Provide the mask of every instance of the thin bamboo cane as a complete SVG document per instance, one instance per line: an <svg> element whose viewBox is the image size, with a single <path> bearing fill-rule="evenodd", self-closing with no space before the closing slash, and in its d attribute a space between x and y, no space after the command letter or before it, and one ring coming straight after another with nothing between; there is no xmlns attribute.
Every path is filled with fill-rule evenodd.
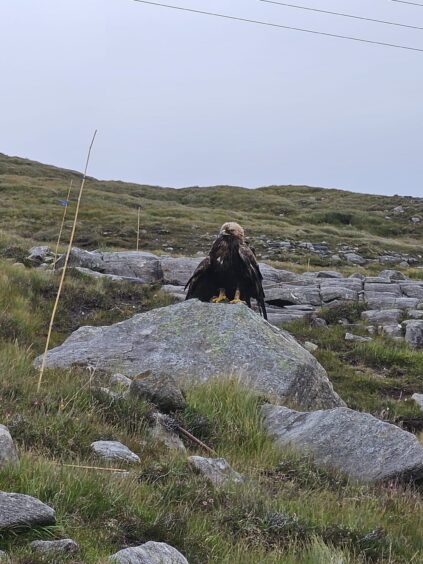
<svg viewBox="0 0 423 564"><path fill-rule="evenodd" d="M37 393L39 392L41 387L46 360L47 353L51 336L52 329L58 305L60 298L69 258L73 243L81 200L82 195L85 183L88 166L92 149L97 132L95 129L88 152L86 163L78 197L75 214L70 239L66 254L65 260L62 272L58 290L51 317L48 332L46 343L41 366L37 387Z"/></svg>
<svg viewBox="0 0 423 564"><path fill-rule="evenodd" d="M126 473L129 471L122 469L105 467L89 466L85 465L67 464L56 463L57 466L70 467L75 468L88 469L104 471L108 471L116 473Z"/></svg>
<svg viewBox="0 0 423 564"><path fill-rule="evenodd" d="M62 219L62 221L54 254L53 266L53 270L55 270L58 251L65 221L67 213L68 205L73 184L73 180L70 181L70 185L69 187L66 201L67 203L65 207Z"/></svg>
<svg viewBox="0 0 423 564"><path fill-rule="evenodd" d="M140 207L138 207L138 212L137 229L137 239L136 250L139 251L139 247L140 231Z"/></svg>

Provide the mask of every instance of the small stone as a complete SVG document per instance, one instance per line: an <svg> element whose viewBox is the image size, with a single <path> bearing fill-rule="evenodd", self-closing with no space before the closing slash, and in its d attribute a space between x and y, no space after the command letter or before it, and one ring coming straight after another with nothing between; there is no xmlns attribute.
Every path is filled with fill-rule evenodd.
<svg viewBox="0 0 423 564"><path fill-rule="evenodd" d="M407 277L401 272L397 270L393 270L387 269L389 270L384 270L380 272L379 277L382 278L387 278L392 281L405 280L407 280Z"/></svg>
<svg viewBox="0 0 423 564"><path fill-rule="evenodd" d="M422 220L423 219L419 216L414 216L412 217L411 218L411 222L415 224L417 224L421 222Z"/></svg>
<svg viewBox="0 0 423 564"><path fill-rule="evenodd" d="M110 561L121 564L188 564L188 562L184 556L177 550L173 547L165 543L149 541L149 542L139 546L124 549L109 557Z"/></svg>
<svg viewBox="0 0 423 564"><path fill-rule="evenodd" d="M36 552L45 554L58 553L74 553L79 551L79 546L76 542L71 539L59 539L61 540L46 541L38 540L30 543L30 547Z"/></svg>
<svg viewBox="0 0 423 564"><path fill-rule="evenodd" d="M6 561L10 561L8 553L4 552L5 551L0 550L0 561L2 560L8 562Z"/></svg>
<svg viewBox="0 0 423 564"><path fill-rule="evenodd" d="M153 375L149 370L147 372L138 376L131 382L130 391L131 396L145 399L151 402L164 412L171 412L185 409L186 403L183 393L171 376L157 375Z"/></svg>
<svg viewBox="0 0 423 564"><path fill-rule="evenodd" d="M326 327L327 325L327 323L325 319L317 317L311 319L310 324L313 327Z"/></svg>
<svg viewBox="0 0 423 564"><path fill-rule="evenodd" d="M240 474L232 469L228 463L224 458L206 458L199 456L189 456L188 461L189 465L204 476L209 481L216 486L222 486L228 483L241 483L244 481L244 477Z"/></svg>
<svg viewBox="0 0 423 564"><path fill-rule="evenodd" d="M396 207L392 210L395 215L403 214L405 210L404 209L402 205Z"/></svg>
<svg viewBox="0 0 423 564"><path fill-rule="evenodd" d="M303 346L304 346L305 349L312 353L316 351L319 348L317 344L307 341L305 341Z"/></svg>
<svg viewBox="0 0 423 564"><path fill-rule="evenodd" d="M51 525L55 524L55 513L53 509L36 498L28 495L17 493L0 492L0 530L23 528L29 528L39 526Z"/></svg>
<svg viewBox="0 0 423 564"><path fill-rule="evenodd" d="M365 259L358 254L356 253L345 253L344 257L347 261L348 262L361 266L365 265L367 263L366 259Z"/></svg>
<svg viewBox="0 0 423 564"><path fill-rule="evenodd" d="M178 435L173 430L172 432L168 416L160 413L155 413L153 416L153 425L150 431L150 437L155 441L161 444L167 449L172 450L186 451L185 445Z"/></svg>
<svg viewBox="0 0 423 564"><path fill-rule="evenodd" d="M110 380L110 385L115 386L122 388L126 390L130 388L132 381L131 379L124 375L119 373L117 373L112 376Z"/></svg>
<svg viewBox="0 0 423 564"><path fill-rule="evenodd" d="M0 468L10 463L15 463L18 461L18 457L15 445L7 427L0 424Z"/></svg>
<svg viewBox="0 0 423 564"><path fill-rule="evenodd" d="M367 342L371 342L373 338L355 335L351 333L347 332L345 335L345 340L348 341L362 343Z"/></svg>
<svg viewBox="0 0 423 564"><path fill-rule="evenodd" d="M96 441L91 444L91 448L95 454L107 460L117 461L121 461L129 463L140 463L140 457L134 453L127 447L121 443L117 441Z"/></svg>

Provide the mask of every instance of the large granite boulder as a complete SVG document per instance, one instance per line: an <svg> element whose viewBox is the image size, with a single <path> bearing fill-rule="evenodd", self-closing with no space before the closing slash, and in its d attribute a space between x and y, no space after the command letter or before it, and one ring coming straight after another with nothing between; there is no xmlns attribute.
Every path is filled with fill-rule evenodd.
<svg viewBox="0 0 423 564"><path fill-rule="evenodd" d="M290 445L312 456L317 465L341 471L353 478L363 481L379 481L391 479L423 480L423 446L414 435L394 425L383 422L368 414L355 411L344 407L328 410L309 412L299 412L282 406L264 405L262 411L265 429L276 440L277 444L283 447Z"/></svg>
<svg viewBox="0 0 423 564"><path fill-rule="evenodd" d="M243 383L259 391L307 409L327 408L345 404L335 392L322 366L288 333L272 326L243 304L214 304L190 300L137 315L125 321L106 327L82 327L72 334L64 343L47 354L46 363L47 368L61 367L65 368L73 365L92 366L110 373L119 372L132 378L148 370L153 374L173 377L179 386L189 382L198 383L220 376L236 376ZM34 362L37 367L41 364L41 356Z"/></svg>
<svg viewBox="0 0 423 564"><path fill-rule="evenodd" d="M145 284L158 282L162 280L163 276L160 261L158 257L152 253L139 251L107 252L87 251L74 247L71 251L69 259L69 266L80 267L106 274L124 277L136 278ZM63 254L56 263L58 268L63 266L65 258Z"/></svg>

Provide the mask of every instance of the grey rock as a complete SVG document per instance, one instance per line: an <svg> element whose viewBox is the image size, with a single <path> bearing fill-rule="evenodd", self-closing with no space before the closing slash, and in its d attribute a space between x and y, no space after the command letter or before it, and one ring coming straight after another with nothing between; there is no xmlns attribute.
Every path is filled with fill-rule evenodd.
<svg viewBox="0 0 423 564"><path fill-rule="evenodd" d="M394 425L383 422L368 414L355 411L348 408L337 408L329 410L304 413L280 406L266 405L261 409L266 430L282 448L290 444L301 451L312 455L317 465L342 471L351 477L361 481L377 481L401 478L419 480L423 478L423 446L414 435Z"/></svg>
<svg viewBox="0 0 423 564"><path fill-rule="evenodd" d="M319 287L317 286L294 286L285 284L284 285L267 288L265 292L265 299L267 303L277 302L289 304L310 304L316 306L320 306L322 303Z"/></svg>
<svg viewBox="0 0 423 564"><path fill-rule="evenodd" d="M47 541L39 540L31 542L30 545L33 551L44 554L61 553L74 553L79 551L79 546L76 542L71 539L61 539L59 540Z"/></svg>
<svg viewBox="0 0 423 564"><path fill-rule="evenodd" d="M402 316L402 310L398 309L388 309L386 310L371 310L362 312L361 317L364 321L373 325L393 324L397 324Z"/></svg>
<svg viewBox="0 0 423 564"><path fill-rule="evenodd" d="M345 335L345 339L346 341L362 343L367 342L369 342L373 340L372 338L368 337L361 336L352 334L352 333L347 332Z"/></svg>
<svg viewBox="0 0 423 564"><path fill-rule="evenodd" d="M163 257L161 260L161 267L163 274L163 283L166 285L171 285L184 287L201 261L204 257L199 258L177 257Z"/></svg>
<svg viewBox="0 0 423 564"><path fill-rule="evenodd" d="M173 547L165 543L151 541L139 546L124 549L109 557L110 561L121 564L188 564L187 559L177 550Z"/></svg>
<svg viewBox="0 0 423 564"><path fill-rule="evenodd" d="M321 295L323 302L330 302L335 300L350 301L358 301L358 293L354 290L344 287L338 287L325 287L321 288Z"/></svg>
<svg viewBox="0 0 423 564"><path fill-rule="evenodd" d="M389 337L393 339L402 339L403 335L402 328L400 324L383 324L379 329L378 333Z"/></svg>
<svg viewBox="0 0 423 564"><path fill-rule="evenodd" d="M370 309L411 309L415 309L420 301L414 298L409 298L399 297L401 298L387 296L386 294L381 294L376 297L370 298L366 301Z"/></svg>
<svg viewBox="0 0 423 564"><path fill-rule="evenodd" d="M123 374L117 373L112 376L110 380L110 385L115 386L125 390L129 390L130 386L131 386L132 380Z"/></svg>
<svg viewBox="0 0 423 564"><path fill-rule="evenodd" d="M123 277L136 278L145 284L158 282L162 280L163 276L159 258L152 253L137 251L111 252L91 252L79 249L74 247L71 252L69 260L69 266L82 267L105 274L114 275ZM64 255L57 262L57 268L63 267L64 262Z"/></svg>
<svg viewBox="0 0 423 564"><path fill-rule="evenodd" d="M337 278L342 278L344 277L343 274L336 271L318 271L316 275L317 278L330 278L328 279Z"/></svg>
<svg viewBox="0 0 423 564"><path fill-rule="evenodd" d="M411 222L415 224L421 223L422 219L420 216L414 216L410 218Z"/></svg>
<svg viewBox="0 0 423 564"><path fill-rule="evenodd" d="M32 247L29 251L29 256L28 254L27 260L35 264L39 264L43 262L48 256L52 254L50 247L46 246L34 246L36 247Z"/></svg>
<svg viewBox="0 0 423 564"><path fill-rule="evenodd" d="M305 349L311 353L315 352L319 348L317 344L307 341L305 341L303 346L304 346Z"/></svg>
<svg viewBox="0 0 423 564"><path fill-rule="evenodd" d="M365 292L378 293L386 293L396 296L400 297L402 294L399 284L391 283L385 282L387 283L371 283L365 282L364 287Z"/></svg>
<svg viewBox="0 0 423 564"><path fill-rule="evenodd" d="M167 449L170 450L185 451L186 449L184 443L176 433L172 430L173 424L169 423L169 419L166 415L159 413L153 413L153 424L150 430L150 436L155 442L159 443Z"/></svg>
<svg viewBox="0 0 423 564"><path fill-rule="evenodd" d="M415 393L412 396L412 398L418 405L423 412L423 394Z"/></svg>
<svg viewBox="0 0 423 564"><path fill-rule="evenodd" d="M398 265L402 262L402 258L401 256L389 255L384 255L379 257L379 260L380 264L387 265Z"/></svg>
<svg viewBox="0 0 423 564"><path fill-rule="evenodd" d="M423 320L408 320L403 322L403 326L405 326L405 339L408 344L412 347L416 349L423 349Z"/></svg>
<svg viewBox="0 0 423 564"><path fill-rule="evenodd" d="M344 257L347 261L348 262L361 266L367 264L367 261L357 253L346 253L345 252Z"/></svg>
<svg viewBox="0 0 423 564"><path fill-rule="evenodd" d="M334 391L325 371L312 355L303 349L290 334L272 326L243 304L214 304L191 300L185 302L139 314L125 321L106 327L82 327L75 332L60 346L49 351L46 360L46 368L77 365L94 366L109 373L120 372L130 377L149 370L154 374L174 377L179 386L183 386L187 382L200 383L216 377L237 376L241 382L257 390L297 404L306 409L343 405L342 401ZM35 362L35 366L40 366L41 356Z"/></svg>
<svg viewBox="0 0 423 564"><path fill-rule="evenodd" d="M0 467L6 466L7 464L14 463L18 462L18 457L15 445L13 440L7 427L0 424Z"/></svg>
<svg viewBox="0 0 423 564"><path fill-rule="evenodd" d="M350 275L349 278L353 279L357 279L363 281L364 281L366 277L361 273L354 273Z"/></svg>
<svg viewBox="0 0 423 564"><path fill-rule="evenodd" d="M102 273L97 271L82 267L73 267L73 269L79 272L84 275L88 276L92 278L101 279L106 279L115 282L130 282L132 283L143 284L144 280L140 278L124 276L121 276L113 274L108 274Z"/></svg>
<svg viewBox="0 0 423 564"><path fill-rule="evenodd" d="M325 319L317 317L312 317L310 321L310 325L313 327L327 327L327 323Z"/></svg>
<svg viewBox="0 0 423 564"><path fill-rule="evenodd" d="M389 270L384 270L380 272L379 276L382 278L387 278L392 281L394 280L397 281L407 280L407 277L401 272L397 270L391 270L387 269Z"/></svg>
<svg viewBox="0 0 423 564"><path fill-rule="evenodd" d="M9 554L4 551L0 550L0 561L2 560L6 562L10 562Z"/></svg>
<svg viewBox="0 0 423 564"><path fill-rule="evenodd" d="M95 454L99 456L104 459L111 461L120 461L130 463L140 463L140 457L134 453L127 447L118 441L100 441L96 441L91 444L91 448Z"/></svg>
<svg viewBox="0 0 423 564"><path fill-rule="evenodd" d="M181 410L185 409L186 403L183 393L172 376L158 375L152 374L149 370L146 373L139 375L133 379L130 388L130 396L142 398L150 401L158 407L161 411L166 412Z"/></svg>
<svg viewBox="0 0 423 564"><path fill-rule="evenodd" d="M363 284L361 280L356 278L345 278L341 279L320 279L320 287L322 291L328 288L347 288L356 292L360 292L363 288Z"/></svg>
<svg viewBox="0 0 423 564"><path fill-rule="evenodd" d="M416 298L420 300L423 300L423 284L404 283L402 284L401 285L401 289L404 295L411 298Z"/></svg>
<svg viewBox="0 0 423 564"><path fill-rule="evenodd" d="M105 402L109 401L112 402L126 398L126 392L119 392L111 390L105 387L98 387L93 389L94 394L100 401Z"/></svg>
<svg viewBox="0 0 423 564"><path fill-rule="evenodd" d="M244 477L240 474L232 469L228 463L224 458L206 458L199 456L189 456L188 461L189 465L198 472L202 474L207 480L217 487L225 485L228 483L240 483L244 481Z"/></svg>
<svg viewBox="0 0 423 564"><path fill-rule="evenodd" d="M406 314L407 318L412 319L423 319L423 310L408 310Z"/></svg>
<svg viewBox="0 0 423 564"><path fill-rule="evenodd" d="M168 284L162 286L162 290L168 293L177 300L181 301L185 300L186 294L186 292L183 286L168 285Z"/></svg>
<svg viewBox="0 0 423 564"><path fill-rule="evenodd" d="M399 205L392 210L394 214L398 215L399 214L403 214L405 211L403 207L404 206Z"/></svg>
<svg viewBox="0 0 423 564"><path fill-rule="evenodd" d="M0 530L28 528L39 526L51 525L55 524L55 513L53 509L39 500L31 496L17 493L0 492Z"/></svg>

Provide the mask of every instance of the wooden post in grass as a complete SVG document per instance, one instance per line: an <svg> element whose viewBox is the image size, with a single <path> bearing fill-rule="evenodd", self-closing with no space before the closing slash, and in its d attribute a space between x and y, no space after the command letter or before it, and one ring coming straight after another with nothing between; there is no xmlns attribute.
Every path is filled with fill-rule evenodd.
<svg viewBox="0 0 423 564"><path fill-rule="evenodd" d="M138 206L137 219L137 235L136 250L139 251L139 247L140 231L140 212L141 208L142 207Z"/></svg>
<svg viewBox="0 0 423 564"><path fill-rule="evenodd" d="M53 325L58 305L60 298L69 258L73 243L82 195L85 183L88 166L92 149L97 132L95 129L88 152L86 163L77 201L70 239L65 258L58 290L53 308L49 326L47 338L38 380L37 389L37 393L39 392L41 387L47 354Z"/></svg>
<svg viewBox="0 0 423 564"><path fill-rule="evenodd" d="M60 228L57 242L54 255L53 266L53 270L55 270L56 262L58 253L58 249L60 244L62 234L65 221L67 213L67 210L69 203L71 191L72 190L73 180L71 180L64 206L64 210L61 224Z"/></svg>

